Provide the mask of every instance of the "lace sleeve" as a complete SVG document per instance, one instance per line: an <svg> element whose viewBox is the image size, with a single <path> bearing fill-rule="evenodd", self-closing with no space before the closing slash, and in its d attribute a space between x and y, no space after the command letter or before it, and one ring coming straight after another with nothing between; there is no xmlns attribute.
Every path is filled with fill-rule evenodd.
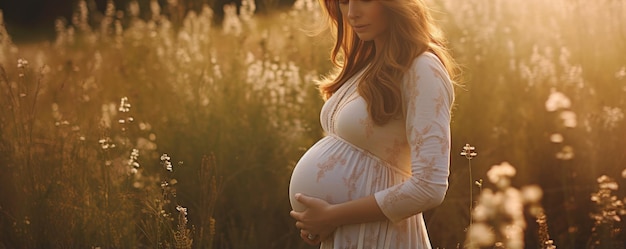
<svg viewBox="0 0 626 249"><path fill-rule="evenodd" d="M454 97L454 91L450 78L442 64L434 54L426 52L415 59L412 66L404 78L402 86L403 96L403 104L406 121L406 133L411 152L411 161L412 177L404 182L381 191L375 193L376 200L382 211L391 221L396 222L434 207L442 202L448 187L448 182L450 158L450 131L451 107Z"/></svg>

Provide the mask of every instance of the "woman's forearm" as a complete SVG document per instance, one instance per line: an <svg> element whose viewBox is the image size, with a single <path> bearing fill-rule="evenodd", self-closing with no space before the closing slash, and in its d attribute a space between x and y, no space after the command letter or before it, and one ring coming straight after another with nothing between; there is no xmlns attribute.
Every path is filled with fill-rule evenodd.
<svg viewBox="0 0 626 249"><path fill-rule="evenodd" d="M386 220L388 219L383 213L375 199L374 195L368 196L342 203L332 205L329 211L330 213L328 216L330 225L331 224L338 226L371 222Z"/></svg>

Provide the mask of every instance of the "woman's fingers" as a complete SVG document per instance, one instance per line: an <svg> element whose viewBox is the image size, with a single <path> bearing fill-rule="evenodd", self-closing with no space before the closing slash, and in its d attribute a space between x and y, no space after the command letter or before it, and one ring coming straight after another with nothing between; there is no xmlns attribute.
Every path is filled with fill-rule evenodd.
<svg viewBox="0 0 626 249"><path fill-rule="evenodd" d="M315 198L308 196L305 195L300 193L296 193L295 195L295 199L302 204L308 208L314 206L315 204Z"/></svg>
<svg viewBox="0 0 626 249"><path fill-rule="evenodd" d="M307 205L308 203L310 198L309 197L305 195L300 193L296 193L295 195L295 199L299 202L305 205L305 206L309 206Z"/></svg>
<svg viewBox="0 0 626 249"><path fill-rule="evenodd" d="M308 208L318 208L328 204L327 202L319 198L314 197L305 195L300 193L296 193L298 194L295 194L295 199L302 204Z"/></svg>
<svg viewBox="0 0 626 249"><path fill-rule="evenodd" d="M321 239L319 235L316 235L311 233L306 230L302 229L300 233L300 237L308 244L313 245L317 245L321 243Z"/></svg>
<svg viewBox="0 0 626 249"><path fill-rule="evenodd" d="M290 211L290 216L295 219L297 220L301 220L303 217L303 213L294 211L292 211L294 210Z"/></svg>
<svg viewBox="0 0 626 249"><path fill-rule="evenodd" d="M329 227L328 224L320 223L319 219L314 217L324 216L323 212L329 204L325 201L321 199L304 195L300 193L295 194L295 199L307 208L302 212L291 211L290 216L296 220L295 226L301 230L300 237L308 244L313 245L317 245L334 233L335 227Z"/></svg>
<svg viewBox="0 0 626 249"><path fill-rule="evenodd" d="M303 229L308 229L308 228L303 222L299 221L296 222L296 227L302 230Z"/></svg>

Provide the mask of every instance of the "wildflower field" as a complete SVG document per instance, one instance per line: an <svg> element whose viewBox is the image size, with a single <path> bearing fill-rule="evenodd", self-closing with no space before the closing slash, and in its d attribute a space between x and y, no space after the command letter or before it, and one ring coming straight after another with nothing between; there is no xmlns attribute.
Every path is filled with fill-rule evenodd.
<svg viewBox="0 0 626 249"><path fill-rule="evenodd" d="M126 6L114 6L112 0L104 11L89 9L85 1L78 1L72 20L57 20L55 40L33 44L16 44L0 24L0 248L313 248L302 243L291 217L287 191L292 168L303 152L323 135L318 121L322 102L313 82L332 68L328 58L332 40L326 32L312 38L304 31L320 20L316 1L297 0L292 7L256 15L254 1L244 1L239 11L227 4L223 21L216 22L209 7L188 12L171 0L166 6L147 0L149 8L140 9L138 1ZM626 244L625 208L626 156L626 2L613 0L430 0L431 5L447 36L453 53L463 69L453 115L453 152L449 191L443 204L425 214L433 248L624 248Z"/></svg>

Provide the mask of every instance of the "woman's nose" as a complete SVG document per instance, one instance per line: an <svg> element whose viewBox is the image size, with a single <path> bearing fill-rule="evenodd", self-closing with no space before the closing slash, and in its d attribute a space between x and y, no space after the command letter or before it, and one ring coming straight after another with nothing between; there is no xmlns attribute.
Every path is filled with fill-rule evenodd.
<svg viewBox="0 0 626 249"><path fill-rule="evenodd" d="M353 19L359 18L361 14L360 11L359 5L357 2L359 1L349 1L348 4L348 18Z"/></svg>

